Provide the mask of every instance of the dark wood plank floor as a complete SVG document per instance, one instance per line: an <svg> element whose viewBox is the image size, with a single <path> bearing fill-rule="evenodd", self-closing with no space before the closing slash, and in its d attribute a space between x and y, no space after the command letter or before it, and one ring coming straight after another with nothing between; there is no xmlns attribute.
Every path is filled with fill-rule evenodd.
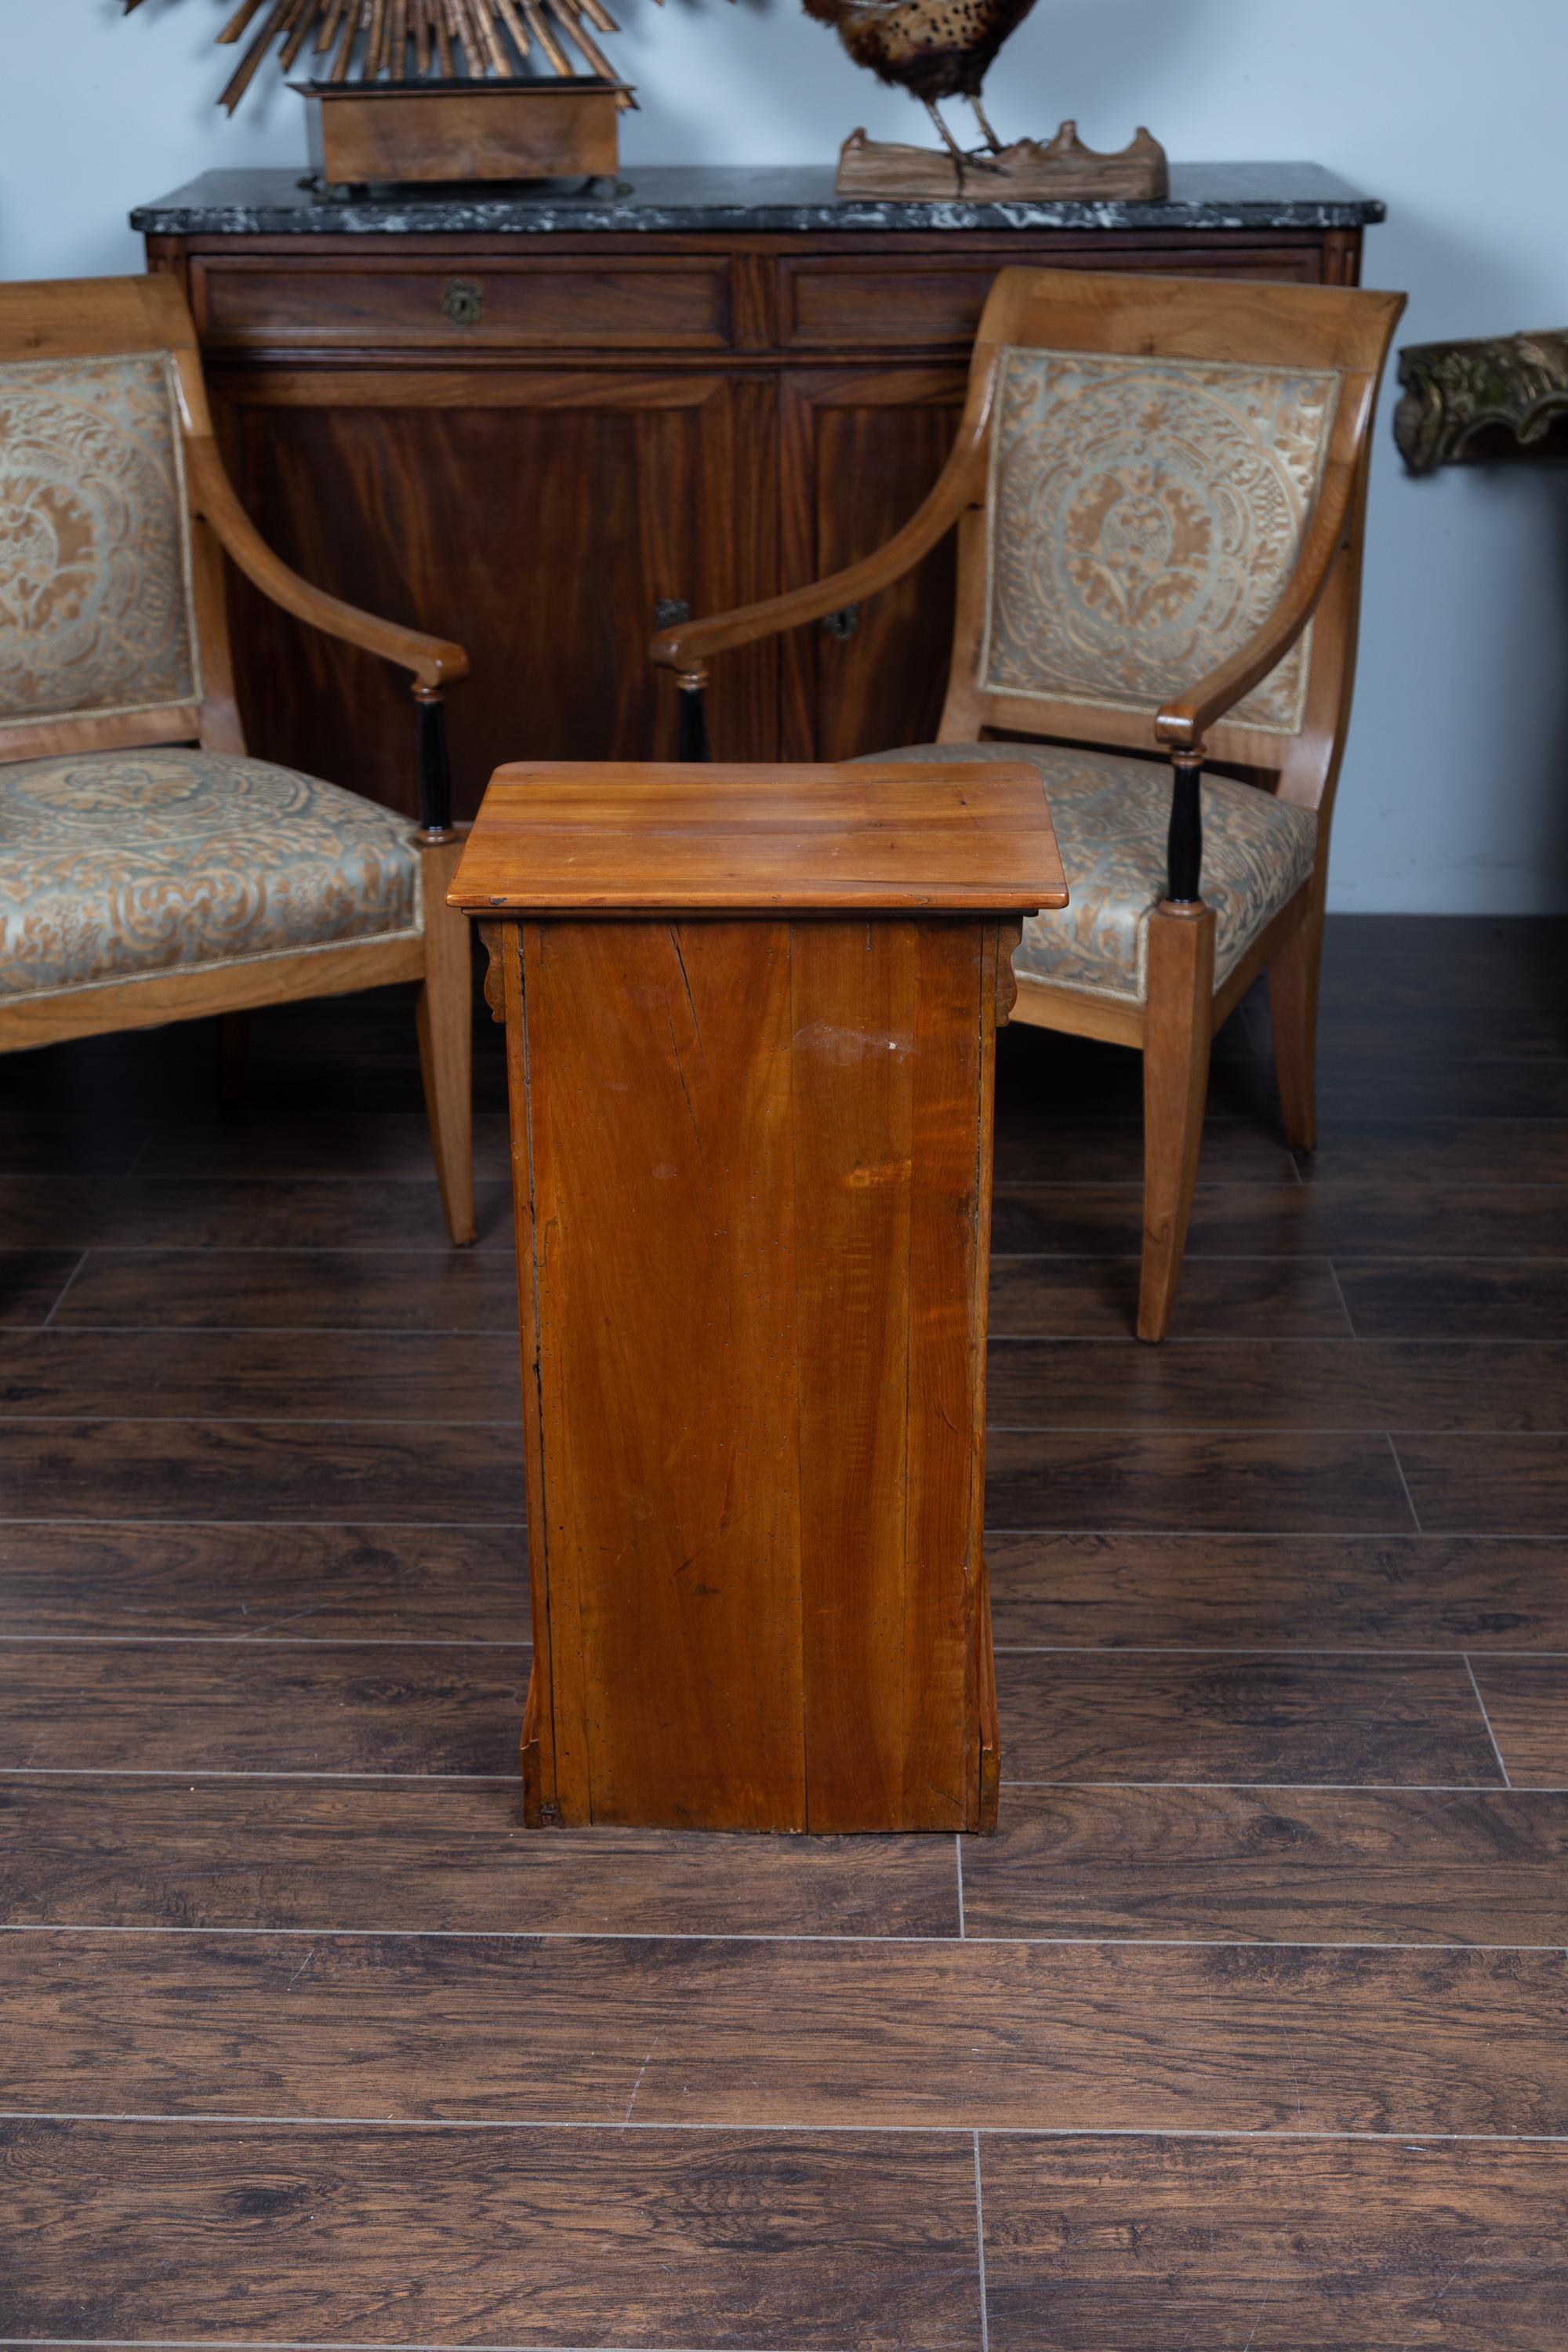
<svg viewBox="0 0 1568 2352"><path fill-rule="evenodd" d="M204 1028L55 1050L0 1065L0 2342L701 2352L1559 2352L1568 2327L1568 926L1362 920L1332 926L1323 1020L1322 1150L1299 1161L1277 1139L1263 1002L1248 999L1220 1042L1188 1272L1171 1342L1151 1352L1129 1338L1139 1233L1137 1066L1131 1055L1015 1030L1002 1041L989 1511L1007 1785L994 1840L787 1841L521 1832L513 1758L529 1659L500 1061L480 1030L480 1247L445 1249L426 1159L408 1003L395 992L258 1018L245 1109L218 1116Z"/></svg>

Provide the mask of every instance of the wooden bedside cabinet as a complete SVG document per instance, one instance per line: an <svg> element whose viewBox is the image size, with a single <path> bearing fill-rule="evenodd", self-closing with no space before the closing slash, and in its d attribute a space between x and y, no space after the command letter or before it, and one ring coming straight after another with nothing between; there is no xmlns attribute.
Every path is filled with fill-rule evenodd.
<svg viewBox="0 0 1568 2352"><path fill-rule="evenodd" d="M1013 1001L1010 957L1025 914L1067 903L1043 787L1028 765L957 761L933 768L516 763L492 779L449 897L479 922L491 955L488 999L507 1027L534 1654L521 1750L527 1823L784 1831L973 1831L995 1826L999 1753L990 1612L982 1548L994 1038Z"/></svg>

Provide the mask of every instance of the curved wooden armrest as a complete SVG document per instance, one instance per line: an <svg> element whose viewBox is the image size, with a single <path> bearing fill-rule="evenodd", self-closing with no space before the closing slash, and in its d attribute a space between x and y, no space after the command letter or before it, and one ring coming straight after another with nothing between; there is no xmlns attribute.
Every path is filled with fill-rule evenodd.
<svg viewBox="0 0 1568 2352"><path fill-rule="evenodd" d="M1359 469L1353 461L1328 465L1296 566L1274 611L1247 644L1184 696L1163 708L1154 721L1157 740L1176 751L1201 751L1206 731L1281 662L1308 625L1325 590L1336 559L1348 539Z"/></svg>
<svg viewBox="0 0 1568 2352"><path fill-rule="evenodd" d="M244 509L227 477L215 442L204 436L186 440L194 509L208 522L231 559L264 594L300 620L413 672L417 691L431 693L468 675L468 654L458 645L363 613L310 584L291 570L267 546Z"/></svg>
<svg viewBox="0 0 1568 2352"><path fill-rule="evenodd" d="M875 553L810 585L703 620L680 622L659 633L651 642L652 661L689 678L701 678L708 656L810 622L875 593L911 569L946 532L972 502L984 478L984 458L994 371L987 371L977 396L965 409L957 442L936 485L911 519Z"/></svg>

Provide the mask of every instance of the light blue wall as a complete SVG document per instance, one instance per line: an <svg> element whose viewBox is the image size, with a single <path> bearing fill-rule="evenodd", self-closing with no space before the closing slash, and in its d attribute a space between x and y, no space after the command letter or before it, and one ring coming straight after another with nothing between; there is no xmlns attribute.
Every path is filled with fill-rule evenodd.
<svg viewBox="0 0 1568 2352"><path fill-rule="evenodd" d="M1002 134L1041 133L1073 114L1089 142L1112 147L1145 121L1178 158L1312 157L1387 198L1390 222L1369 235L1368 281L1408 289L1405 341L1568 324L1568 240L1561 179L1563 93L1568 89L1568 10L1560 0L1516 0L1489 22L1463 0L1040 0L991 75L989 109ZM1379 429L1359 695L1336 835L1333 903L1343 908L1511 913L1568 907L1568 469L1450 470L1426 483L1404 478L1384 418ZM111 0L0 1L0 276L89 274L139 267L126 210L210 166L256 162L304 165L300 105L269 68L232 124L214 110L226 66L210 43L234 0L149 0L127 21ZM609 44L644 100L625 129L626 161L826 161L857 122L883 136L923 136L919 110L858 70L794 0L611 0L626 29Z"/></svg>

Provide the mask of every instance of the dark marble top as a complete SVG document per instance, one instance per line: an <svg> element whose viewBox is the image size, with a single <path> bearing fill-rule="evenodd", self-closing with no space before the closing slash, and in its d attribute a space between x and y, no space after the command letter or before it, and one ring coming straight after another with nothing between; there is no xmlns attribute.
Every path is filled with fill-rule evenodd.
<svg viewBox="0 0 1568 2352"><path fill-rule="evenodd" d="M833 194L834 167L629 167L617 181L520 189L477 187L327 199L287 168L214 171L131 214L132 229L154 235L504 234L868 230L1147 229L1345 229L1380 221L1386 207L1317 164L1280 163L1172 164L1170 198L1166 202L838 199Z"/></svg>

